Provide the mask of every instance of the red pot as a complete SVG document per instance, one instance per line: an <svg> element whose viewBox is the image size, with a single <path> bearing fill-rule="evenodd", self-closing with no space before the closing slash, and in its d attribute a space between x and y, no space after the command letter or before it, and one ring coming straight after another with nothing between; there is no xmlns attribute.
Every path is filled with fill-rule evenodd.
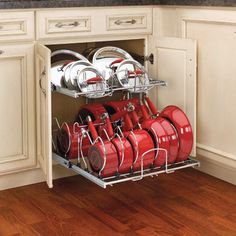
<svg viewBox="0 0 236 236"><path fill-rule="evenodd" d="M88 158L92 169L96 172L97 172L100 177L108 177L113 176L117 174L118 166L118 155L115 147L113 143L110 141L99 138L98 134L90 117L88 115L87 121L89 130L95 143L89 148L88 153Z"/></svg>
<svg viewBox="0 0 236 236"><path fill-rule="evenodd" d="M179 147L179 141L176 129L175 128L169 121L161 117L157 117L156 120L157 121L160 123L166 132L168 137L169 143L170 145L168 155L168 164L171 164L175 162L177 158Z"/></svg>
<svg viewBox="0 0 236 236"><path fill-rule="evenodd" d="M168 163L171 164L175 162L176 161L179 149L179 142L177 130L175 128L172 124L172 123L162 117L159 116L159 113L157 109L150 99L150 98L146 96L145 99L146 103L147 102L149 109L150 107L151 113L155 116L156 116L155 120L157 120L162 126L166 132L168 136L169 142L168 159Z"/></svg>
<svg viewBox="0 0 236 236"><path fill-rule="evenodd" d="M193 144L193 134L191 125L187 117L183 111L179 108L175 106L166 106L160 114L160 116L165 118L173 124L178 134L179 142L179 148L177 157L176 162L187 160L192 150Z"/></svg>
<svg viewBox="0 0 236 236"><path fill-rule="evenodd" d="M119 173L126 173L130 172L132 167L133 161L133 149L130 143L126 138L121 135L120 136L117 132L116 135L113 130L111 122L109 117L108 114L104 117L106 127L105 131L106 130L108 137L115 147L117 151L119 163L118 170Z"/></svg>
<svg viewBox="0 0 236 236"><path fill-rule="evenodd" d="M125 100L111 101L104 104L104 106L106 109L109 115L112 115L116 113L117 112L124 110L124 109L128 104L129 103L133 104L135 107L135 109L138 109L139 107L139 102L138 98L134 98Z"/></svg>
<svg viewBox="0 0 236 236"><path fill-rule="evenodd" d="M128 131L125 132L126 137L132 145L134 154L133 165L133 169L134 171L141 170L141 166L142 160L143 158L143 168L149 168L153 166L154 159L155 155L155 151L147 152L154 148L154 143L149 133L145 130L141 129L137 130L133 130L133 124L131 127L132 122L128 114L126 114L125 117L125 123L128 124ZM142 155L145 153L148 152L145 156Z"/></svg>
<svg viewBox="0 0 236 236"><path fill-rule="evenodd" d="M88 154L88 150L91 144L87 136L82 139L82 134L81 126L75 124L71 124L63 123L63 124L57 134L57 147L60 154L64 156L68 159L76 159L80 156L81 157L81 150L83 155L86 158ZM82 150L81 149L80 151L80 147L79 143L81 140L83 141Z"/></svg>
<svg viewBox="0 0 236 236"><path fill-rule="evenodd" d="M83 105L79 111L78 115L76 120L81 123L82 121L85 125L87 123L86 119L89 115L90 116L94 124L100 123L102 122L101 117L102 114L106 113L106 111L103 105L99 103L95 103L93 104L89 104Z"/></svg>
<svg viewBox="0 0 236 236"><path fill-rule="evenodd" d="M160 122L157 120L149 118L148 114L145 112L145 108L144 105L141 105L141 109L144 118L142 123L141 124L142 128L148 131L151 136L152 137L154 142L155 148L160 148L160 150L156 151L154 162L154 165L158 167L162 166L166 164L166 157L168 157L169 152L170 148L170 144L167 132L166 131Z"/></svg>

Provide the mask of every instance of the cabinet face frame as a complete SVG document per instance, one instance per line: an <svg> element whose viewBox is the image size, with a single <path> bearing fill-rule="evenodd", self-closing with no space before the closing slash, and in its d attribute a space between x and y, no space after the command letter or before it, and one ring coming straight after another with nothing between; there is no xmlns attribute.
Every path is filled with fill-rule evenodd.
<svg viewBox="0 0 236 236"><path fill-rule="evenodd" d="M36 136L35 121L36 117L35 110L35 102L34 93L35 89L34 72L34 44L29 44L11 45L1 46L2 53L0 56L0 63L6 61L12 66L11 71L6 67L1 70L4 75L4 70L8 73L14 73L14 63L18 63L20 74L18 74L11 79L20 79L18 88L4 87L0 88L8 91L8 94L3 95L10 96L2 100L2 102L10 105L17 103L21 107L14 107L14 111L11 107L6 113L8 118L5 122L13 122L5 126L3 124L3 130L5 138L7 139L7 135L11 136L14 132L14 127L17 123L21 124L21 143L15 145L21 146L19 153L13 153L0 158L0 175L7 174L31 168L36 167L37 163L36 156ZM3 147L3 151L6 153L11 151L11 145L13 145L14 139L13 137L11 143L10 141L8 146ZM2 77L3 81L5 79L4 83L12 84L9 77L7 82L6 78ZM16 113L19 108L19 114L15 114L13 119L10 115L14 115L15 111ZM15 96L20 95L21 101ZM4 132L8 126L9 132ZM2 104L3 108L8 105ZM2 117L2 121L4 122L5 117ZM19 89L18 91L14 89ZM10 120L14 119L14 121Z"/></svg>

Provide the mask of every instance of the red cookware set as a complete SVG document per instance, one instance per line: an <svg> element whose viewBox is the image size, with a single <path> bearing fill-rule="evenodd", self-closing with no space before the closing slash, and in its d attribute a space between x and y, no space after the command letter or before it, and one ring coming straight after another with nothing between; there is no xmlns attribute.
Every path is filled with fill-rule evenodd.
<svg viewBox="0 0 236 236"><path fill-rule="evenodd" d="M135 98L123 100L113 101L101 104L102 103L87 104L81 107L74 124L63 123L57 134L57 150L60 155L67 159L81 159L90 165L90 169L100 177L103 178L130 173L130 174L149 169L161 168L170 164L182 162L188 159L192 149L193 141L193 135L190 123L184 112L179 108L175 106L168 106L159 112L148 96L144 96L142 100Z"/></svg>

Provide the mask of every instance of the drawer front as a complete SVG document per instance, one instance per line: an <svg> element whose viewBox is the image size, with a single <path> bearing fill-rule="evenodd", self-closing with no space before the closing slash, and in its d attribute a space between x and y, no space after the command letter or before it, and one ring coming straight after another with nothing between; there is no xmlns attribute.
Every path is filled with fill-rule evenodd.
<svg viewBox="0 0 236 236"><path fill-rule="evenodd" d="M46 34L51 34L66 33L70 32L68 33L74 32L72 33L81 32L87 31L88 33L90 30L90 17L73 17L71 18L64 18L58 19L60 18L55 18L47 19L47 21L46 26L47 24L46 30Z"/></svg>
<svg viewBox="0 0 236 236"><path fill-rule="evenodd" d="M133 16L128 15L124 16L125 15L119 15L115 16L108 16L107 21L107 30L117 30L143 29L147 28L147 16L145 15L131 15Z"/></svg>
<svg viewBox="0 0 236 236"><path fill-rule="evenodd" d="M94 36L98 36L113 35L117 36L121 35L142 34L152 34L152 8L130 7L122 7L112 8L108 7L102 8L82 8L78 9L48 10L37 10L36 15L37 39L46 40L54 40L59 39L65 41L72 38L77 41L94 40Z"/></svg>
<svg viewBox="0 0 236 236"><path fill-rule="evenodd" d="M11 41L24 40L33 40L34 38L34 12L1 12L0 15L0 40L1 42L5 41L7 42Z"/></svg>
<svg viewBox="0 0 236 236"><path fill-rule="evenodd" d="M118 33L123 31L124 32L130 32L128 33L138 32L151 33L152 31L152 12L151 8L141 9L137 9L133 8L131 9L127 8L129 9L125 9L122 11L119 9L114 11L106 16L106 30L109 31L117 32Z"/></svg>
<svg viewBox="0 0 236 236"><path fill-rule="evenodd" d="M54 38L58 38L73 37L77 36L81 34L89 34L91 31L91 18L89 14L89 12L70 10L65 10L61 11L53 11L53 15L51 12L47 11L41 11L37 12L37 38L41 39Z"/></svg>

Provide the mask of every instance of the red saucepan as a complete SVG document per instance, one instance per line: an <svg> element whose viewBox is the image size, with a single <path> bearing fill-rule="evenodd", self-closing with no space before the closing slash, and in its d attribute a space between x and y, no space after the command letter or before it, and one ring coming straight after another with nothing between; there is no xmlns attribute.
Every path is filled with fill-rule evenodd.
<svg viewBox="0 0 236 236"><path fill-rule="evenodd" d="M103 132L106 132L108 140L110 140L114 145L117 151L119 163L118 169L118 173L129 173L131 170L133 163L133 149L130 142L125 138L122 134L114 133L110 119L107 113L106 112L103 116L103 118L106 124L106 128L104 128Z"/></svg>
<svg viewBox="0 0 236 236"><path fill-rule="evenodd" d="M91 145L89 140L88 137L83 137L83 143L80 143L82 139L83 131L83 126L82 126L77 123L71 124L63 123L57 134L57 147L60 154L64 156L68 159L76 159L79 157L83 157L88 155L88 150L90 146Z"/></svg>
<svg viewBox="0 0 236 236"><path fill-rule="evenodd" d="M147 102L149 109L150 107L151 112L155 118L155 120L159 122L162 126L166 132L168 136L169 142L168 161L169 164L171 164L175 162L178 154L179 146L179 141L177 132L174 126L168 120L164 118L159 116L159 113L157 109L150 99L150 98L146 96L145 99L146 103Z"/></svg>
<svg viewBox="0 0 236 236"><path fill-rule="evenodd" d="M111 141L107 140L103 140L99 137L95 127L90 116L87 117L88 126L89 130L94 141L93 145L89 148L88 153L88 158L92 169L96 172L97 172L100 177L108 177L113 176L117 174L117 170L119 165L118 160L118 156L117 151L114 145Z"/></svg>
<svg viewBox="0 0 236 236"><path fill-rule="evenodd" d="M139 108L139 102L138 98L133 98L131 99L124 100L112 101L108 102L104 104L104 106L107 111L109 115L112 115L116 113L117 112L124 110L125 107L130 103L134 105L136 110L137 109Z"/></svg>
<svg viewBox="0 0 236 236"><path fill-rule="evenodd" d="M90 116L94 124L97 128L99 136L101 136L101 138L105 139L107 138L102 131L105 127L106 130L106 124L101 124L103 123L102 116L106 111L103 105L99 103L95 104L87 104L83 106L82 107L79 112L77 118L77 120L86 124L87 124L86 117L89 116Z"/></svg>
<svg viewBox="0 0 236 236"><path fill-rule="evenodd" d="M175 106L166 106L160 114L160 116L166 119L173 124L176 130L177 130L179 141L179 147L178 154L176 160L176 162L187 160L192 150L193 144L193 134L191 125L187 117L183 111L179 108Z"/></svg>
<svg viewBox="0 0 236 236"><path fill-rule="evenodd" d="M102 114L106 113L106 110L102 104L98 103L93 103L95 104L87 104L82 106L78 113L76 121L81 122L84 124L87 124L86 118L89 116L90 116L94 124L97 124L102 122L101 118Z"/></svg>
<svg viewBox="0 0 236 236"><path fill-rule="evenodd" d="M169 151L170 146L168 136L165 130L162 126L157 120L151 119L150 120L149 115L146 111L146 107L142 103L140 108L142 112L143 116L143 120L141 124L139 124L139 118L136 113L132 108L132 107L129 108L133 123L137 125L148 132L152 138L154 143L154 147L160 149L155 152L154 165L158 167L162 166L166 164L166 158Z"/></svg>
<svg viewBox="0 0 236 236"><path fill-rule="evenodd" d="M143 158L143 168L149 168L153 166L154 159L155 155L155 151L147 152L154 148L154 143L149 133L145 130L140 129L138 130L133 130L133 125L128 113L124 115L124 122L125 122L127 126L129 131L124 132L125 137L128 139L131 144L133 148L134 155L133 164L133 169L134 171L141 170L142 160Z"/></svg>
<svg viewBox="0 0 236 236"><path fill-rule="evenodd" d="M135 106L135 110L142 121L142 115L140 110L140 106L139 99L137 98L133 98L131 99L122 100L116 101L112 101L104 104L104 108L105 107L107 111L110 116L121 111L125 110L127 106L129 103ZM147 108L146 107L148 113L149 112ZM125 128L124 126L123 128Z"/></svg>

